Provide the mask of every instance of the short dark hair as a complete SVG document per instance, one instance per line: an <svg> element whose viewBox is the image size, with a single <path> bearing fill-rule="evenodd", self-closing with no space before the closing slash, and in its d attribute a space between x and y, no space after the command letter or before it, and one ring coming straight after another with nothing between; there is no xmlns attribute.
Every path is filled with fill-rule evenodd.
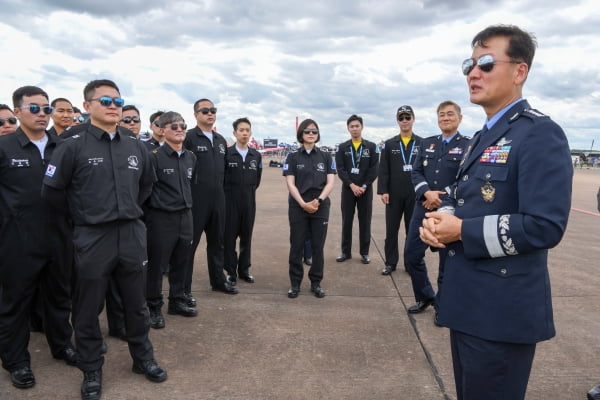
<svg viewBox="0 0 600 400"><path fill-rule="evenodd" d="M243 118L239 118L232 123L232 124L234 131L236 131L239 124L242 123L247 123L251 128L251 123L249 119L246 117L241 117Z"/></svg>
<svg viewBox="0 0 600 400"><path fill-rule="evenodd" d="M117 85L113 81L106 79L101 79L99 80L94 80L89 82L84 88L83 92L85 101L90 101L93 97L96 89L102 86L108 86L114 88L120 95L120 91Z"/></svg>
<svg viewBox="0 0 600 400"><path fill-rule="evenodd" d="M297 141L300 143L304 143L303 136L303 132L310 124L314 124L319 132L316 140L315 143L319 141L320 139L320 131L317 122L312 119L304 119L299 125L297 131Z"/></svg>
<svg viewBox="0 0 600 400"><path fill-rule="evenodd" d="M447 106L453 106L456 110L459 115L461 114L461 108L459 105L452 101L448 100L442 102L438 105L437 110L436 112L439 113L440 109Z"/></svg>
<svg viewBox="0 0 600 400"><path fill-rule="evenodd" d="M78 107L74 106L73 107L73 112L76 113L82 114L81 110Z"/></svg>
<svg viewBox="0 0 600 400"><path fill-rule="evenodd" d="M131 110L135 110L137 112L138 116L140 115L140 111L138 109L135 105L126 105L122 107L122 112L128 111Z"/></svg>
<svg viewBox="0 0 600 400"><path fill-rule="evenodd" d="M214 103L210 100L206 98L201 98L194 103L193 107L194 113L197 113L197 108L196 110L197 105L201 102L210 102L214 107Z"/></svg>
<svg viewBox="0 0 600 400"><path fill-rule="evenodd" d="M14 114L13 110L6 104L1 104L0 102L0 110L8 110L12 113Z"/></svg>
<svg viewBox="0 0 600 400"><path fill-rule="evenodd" d="M514 25L505 25L501 24L489 26L477 34L476 34L471 43L471 47L479 46L486 48L485 42L491 38L500 36L509 38L509 45L506 53L512 60L521 61L527 64L530 70L537 46L537 41L534 34L526 32Z"/></svg>
<svg viewBox="0 0 600 400"><path fill-rule="evenodd" d="M49 95L42 89L36 86L24 86L15 90L12 97L13 103L13 108L18 108L22 105L23 101L23 97L27 96L28 97L36 95L40 95L44 96L49 101Z"/></svg>
<svg viewBox="0 0 600 400"><path fill-rule="evenodd" d="M50 105L53 107L55 107L57 103L61 101L69 103L72 107L72 104L68 99L64 98L57 98L53 100Z"/></svg>
<svg viewBox="0 0 600 400"><path fill-rule="evenodd" d="M173 111L166 111L168 112L163 112L158 121L158 126L161 128L165 128L166 125L177 121L185 121L181 114L178 113Z"/></svg>
<svg viewBox="0 0 600 400"><path fill-rule="evenodd" d="M363 121L362 117L359 116L355 114L352 114L347 120L347 126L349 126L351 122L356 121L358 121L362 127L363 125Z"/></svg>
<svg viewBox="0 0 600 400"><path fill-rule="evenodd" d="M153 123L156 118L161 116L166 112L164 111L160 110L151 114L149 120L151 125Z"/></svg>

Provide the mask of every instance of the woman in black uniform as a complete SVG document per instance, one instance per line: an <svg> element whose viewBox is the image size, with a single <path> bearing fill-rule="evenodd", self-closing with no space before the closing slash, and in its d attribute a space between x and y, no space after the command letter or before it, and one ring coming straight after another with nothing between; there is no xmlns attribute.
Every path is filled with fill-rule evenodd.
<svg viewBox="0 0 600 400"><path fill-rule="evenodd" d="M325 297L325 293L320 285L323 275L324 264L323 253L329 215L330 201L328 197L333 187L336 171L334 162L330 154L320 150L314 145L321 139L317 123L311 119L305 119L299 126L297 132L297 139L301 146L298 150L288 155L283 167L283 171L289 192L290 251L289 256L289 271L291 287L288 293L288 298L297 298L304 273L303 266L303 249L307 233L309 232L312 244L312 262L308 275L311 282L311 290L317 298Z"/></svg>

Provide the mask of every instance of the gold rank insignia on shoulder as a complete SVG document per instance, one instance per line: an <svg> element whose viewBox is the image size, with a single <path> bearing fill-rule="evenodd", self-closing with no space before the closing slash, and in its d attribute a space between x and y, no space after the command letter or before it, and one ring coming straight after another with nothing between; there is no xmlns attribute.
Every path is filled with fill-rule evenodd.
<svg viewBox="0 0 600 400"><path fill-rule="evenodd" d="M495 196L495 191L496 189L492 186L490 182L488 180L485 185L481 187L481 193L484 201L487 202L491 202L494 200Z"/></svg>

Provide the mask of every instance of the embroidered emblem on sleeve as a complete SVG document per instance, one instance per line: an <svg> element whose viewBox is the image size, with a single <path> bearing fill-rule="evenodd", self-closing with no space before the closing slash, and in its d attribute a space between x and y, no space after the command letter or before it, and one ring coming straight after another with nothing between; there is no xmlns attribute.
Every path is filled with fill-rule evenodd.
<svg viewBox="0 0 600 400"><path fill-rule="evenodd" d="M501 215L498 221L498 225L500 236L501 244L504 250L507 255L517 255L518 253L512 240L510 236L510 215Z"/></svg>

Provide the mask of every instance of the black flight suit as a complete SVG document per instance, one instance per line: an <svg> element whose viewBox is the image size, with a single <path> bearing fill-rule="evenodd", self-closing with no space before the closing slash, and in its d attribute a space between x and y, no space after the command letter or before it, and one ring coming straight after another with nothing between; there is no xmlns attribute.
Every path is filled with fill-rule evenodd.
<svg viewBox="0 0 600 400"><path fill-rule="evenodd" d="M184 292L184 283L186 275L187 261L190 254L193 232L191 207L192 203L191 183L196 162L196 158L192 152L185 150L180 155L166 142L163 146L157 147L150 153L152 164L158 178L146 203L146 209L145 220L147 229L148 251L147 297L148 307L159 308L163 305L162 296L162 273L164 265L170 265L169 274L169 299L185 301Z"/></svg>
<svg viewBox="0 0 600 400"><path fill-rule="evenodd" d="M407 235L415 203L415 194L411 179L412 164L418 154L421 138L413 134L406 147L398 135L386 141L381 153L378 177L378 195L389 193L389 202L386 206L385 212L386 218L386 235L384 248L385 256L385 264L395 270L399 259L398 234L401 220L404 215L405 231Z"/></svg>
<svg viewBox="0 0 600 400"><path fill-rule="evenodd" d="M193 241L188 264L185 288L187 294L191 293L191 286L195 253L203 231L206 235L207 249L207 260L210 283L213 288L222 288L226 282L224 272L224 246L225 212L224 177L225 167L225 156L227 147L226 138L214 131L212 142L197 126L187 132L184 147L194 153L197 159L195 177L192 183L192 189L193 203L192 207L193 221Z"/></svg>
<svg viewBox="0 0 600 400"><path fill-rule="evenodd" d="M73 300L73 315L76 344L81 360L78 366L83 371L93 371L101 368L104 359L101 354L102 340L98 317L102 309L109 281L113 274L121 294L125 316L126 335L131 356L137 363L154 358L152 345L148 337L149 315L146 307L145 284L147 258L146 249L146 229L140 218L143 214L141 205L149 196L156 177L150 161L150 154L141 142L127 134L125 130L118 127L114 139L106 132L93 125L88 125L87 130L63 142L56 150L44 178L44 195L56 204L58 194L65 193L74 227L75 262L74 271L76 276Z"/></svg>
<svg viewBox="0 0 600 400"><path fill-rule="evenodd" d="M338 176L342 182L341 197L342 231L341 252L347 256L351 256L352 240L352 232L355 209L358 209L359 235L359 249L361 255L368 255L370 247L373 194L372 183L376 179L379 161L379 149L375 143L363 139L359 149L355 150L351 139L339 145L335 157ZM360 197L356 197L350 187L351 183L367 189Z"/></svg>
<svg viewBox="0 0 600 400"><path fill-rule="evenodd" d="M428 277L424 256L428 246L419 238L419 228L422 224L425 213L429 211L424 208L422 204L425 199L424 193L429 190L438 191L443 191L454 183L460 163L469 143L469 138L457 133L448 144L444 144L442 135L433 136L422 140L419 152L413 164L412 179L416 195L416 200L414 211L405 243L404 254L404 261L409 271L416 301L426 301L434 298L435 294ZM440 249L439 253L438 294L440 290L443 278L443 264L446 253L445 249ZM438 305L436 301L435 305L436 309Z"/></svg>
<svg viewBox="0 0 600 400"><path fill-rule="evenodd" d="M225 268L230 276L236 277L241 276L248 276L251 263L251 243L256 211L256 190L260 184L262 172L262 155L253 148L249 148L244 161L234 145L227 149L225 179L226 217L225 238L224 242L225 250ZM236 252L236 241L239 236L239 258Z"/></svg>
<svg viewBox="0 0 600 400"><path fill-rule="evenodd" d="M41 197L42 182L47 165L60 140L56 135L47 134L48 141L42 157L37 146L31 142L19 127L14 133L0 137L0 340L0 357L4 368L10 371L30 365L30 355L27 349L30 336L30 320L31 308L34 292L39 288L45 332L52 354L57 357L71 342L72 328L69 321L71 311L70 290L70 276L71 264L66 248L65 238L69 232L64 214L57 213Z"/></svg>
<svg viewBox="0 0 600 400"><path fill-rule="evenodd" d="M308 275L312 285L319 285L323 279L324 265L324 256L323 251L327 233L330 205L329 197L323 200L316 213L311 214L306 212L290 194L288 198L289 208L288 215L290 228L289 276L292 287L299 288L304 275L303 262L304 244L309 230L311 239L312 253L312 262ZM295 175L295 184L302 198L306 202L314 200L320 195L326 184L328 175L336 173L335 164L330 155L316 147L308 154L303 147L288 155L283 167L283 176Z"/></svg>

